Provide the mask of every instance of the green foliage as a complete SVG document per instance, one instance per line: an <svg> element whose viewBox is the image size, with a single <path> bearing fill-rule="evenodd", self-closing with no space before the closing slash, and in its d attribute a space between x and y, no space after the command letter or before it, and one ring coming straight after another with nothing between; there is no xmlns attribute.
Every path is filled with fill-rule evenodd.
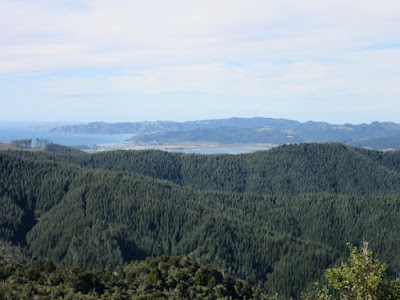
<svg viewBox="0 0 400 300"><path fill-rule="evenodd" d="M388 281L386 273L387 267L385 263L380 262L379 260L372 257L372 251L368 250L368 243L364 242L360 252L357 248L349 244L350 253L350 257L348 261L343 263L338 267L331 268L326 270L325 275L329 285L339 297L340 299L357 300L379 300L400 299L400 282L395 280ZM320 288L317 284L312 292L304 294L303 298L307 300L320 300L335 299L334 295L330 292L327 286Z"/></svg>
<svg viewBox="0 0 400 300"><path fill-rule="evenodd" d="M303 300L332 300L334 299L327 285L323 285L322 288L319 283L316 282L313 287L313 288L310 292L304 293L301 294Z"/></svg>
<svg viewBox="0 0 400 300"><path fill-rule="evenodd" d="M259 299L272 300L276 298L265 295L259 288L250 285L246 282L236 280L228 275L208 266L201 266L196 262L185 257L171 257L164 256L144 261L140 261L127 265L112 272L102 270L88 271L70 267L61 267L57 268L51 263L37 263L23 266L11 264L0 266L0 297L7 299L55 299L59 298L66 299L211 299ZM199 273L205 278L211 279L207 282L193 280Z"/></svg>

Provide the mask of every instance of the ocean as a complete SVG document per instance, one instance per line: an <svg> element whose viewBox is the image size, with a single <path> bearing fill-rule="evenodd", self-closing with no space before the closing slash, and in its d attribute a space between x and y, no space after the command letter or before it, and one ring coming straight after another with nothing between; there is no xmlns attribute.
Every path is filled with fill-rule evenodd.
<svg viewBox="0 0 400 300"><path fill-rule="evenodd" d="M29 128L19 123L0 123L0 142L5 143L9 143L14 140L23 139L32 139L33 143L37 139L48 139L57 144L68 146L98 145L113 144L123 143L133 135L127 134L106 135L98 134L94 135L90 134L80 134L58 133L49 132L44 130Z"/></svg>

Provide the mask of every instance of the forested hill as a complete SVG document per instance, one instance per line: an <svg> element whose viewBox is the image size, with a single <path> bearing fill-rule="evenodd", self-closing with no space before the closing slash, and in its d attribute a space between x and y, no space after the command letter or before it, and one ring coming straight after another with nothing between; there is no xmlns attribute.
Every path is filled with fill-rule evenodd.
<svg viewBox="0 0 400 300"><path fill-rule="evenodd" d="M288 195L306 193L324 192L337 194L378 195L392 194L397 196L400 189L400 151L385 152L360 149L333 143L334 144L305 144L285 145L266 151L261 151L249 154L235 155L205 155L185 154L151 150L137 151L111 151L93 154L89 154L82 152L74 152L75 155L65 155L65 147L59 147L49 146L50 153L15 152L14 155L35 159L46 159L71 163L84 167L99 169L137 173L154 178L167 180L183 186L187 186L203 190L221 190L231 192L246 192L259 194L280 195Z"/></svg>
<svg viewBox="0 0 400 300"><path fill-rule="evenodd" d="M89 154L51 146L51 152L13 151L0 151L0 238L23 246L34 259L49 259L61 263L95 270L101 264L110 269L137 259L161 255L187 255L263 287L268 292L277 292L284 297L298 297L300 293L321 276L325 268L342 259L346 253L346 242L358 243L363 239L369 240L377 256L390 264L392 273L400 272L399 206L399 152L387 153L351 148L338 144L304 144L279 147L269 151L243 155L188 155L155 151L123 151Z"/></svg>

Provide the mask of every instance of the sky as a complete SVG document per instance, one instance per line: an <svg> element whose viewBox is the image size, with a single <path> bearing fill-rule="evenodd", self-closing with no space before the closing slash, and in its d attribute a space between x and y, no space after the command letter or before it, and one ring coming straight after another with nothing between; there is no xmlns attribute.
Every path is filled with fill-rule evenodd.
<svg viewBox="0 0 400 300"><path fill-rule="evenodd" d="M335 123L360 123L376 121L400 121L400 0L313 1L223 0L182 1L170 0L123 1L87 0L0 0L0 121L70 121L74 122L168 120L180 121L235 117L262 117L285 118L303 121L325 121Z"/></svg>

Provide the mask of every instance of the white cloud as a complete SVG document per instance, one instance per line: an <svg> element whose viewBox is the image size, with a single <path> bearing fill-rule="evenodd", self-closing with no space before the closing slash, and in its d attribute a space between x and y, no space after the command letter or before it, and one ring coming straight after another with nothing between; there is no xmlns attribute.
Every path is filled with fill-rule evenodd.
<svg viewBox="0 0 400 300"><path fill-rule="evenodd" d="M65 67L112 66L134 68L138 65L196 63L207 63L224 60L235 59L251 60L259 63L282 58L298 60L309 58L317 60L332 55L338 55L349 50L377 42L390 42L398 36L394 26L400 23L396 13L400 8L400 3L396 1L353 1L351 5L344 1L201 1L84 1L78 9L66 9L57 2L50 1L1 1L0 37L3 42L0 51L0 72L11 72L13 64L17 72L25 71L21 65L14 62L22 61L27 64L26 71L31 71L32 66L40 70L59 70ZM11 58L3 54L10 46L16 50ZM3 67L6 59L8 63L7 68Z"/></svg>
<svg viewBox="0 0 400 300"><path fill-rule="evenodd" d="M217 96L275 99L296 98L320 99L326 103L347 97L358 103L372 103L374 97L382 96L385 106L396 105L394 101L400 96L400 58L399 49L391 45L399 45L400 2L392 0L321 1L317 0L304 1L286 0L276 1L252 0L156 1L124 1L87 0L70 2L48 0L30 1L0 0L0 79L29 75L40 91L56 97L60 95L122 93L138 93L149 94L194 92ZM75 70L90 70L90 75L83 75ZM41 78L35 76L41 73L52 74Z"/></svg>

